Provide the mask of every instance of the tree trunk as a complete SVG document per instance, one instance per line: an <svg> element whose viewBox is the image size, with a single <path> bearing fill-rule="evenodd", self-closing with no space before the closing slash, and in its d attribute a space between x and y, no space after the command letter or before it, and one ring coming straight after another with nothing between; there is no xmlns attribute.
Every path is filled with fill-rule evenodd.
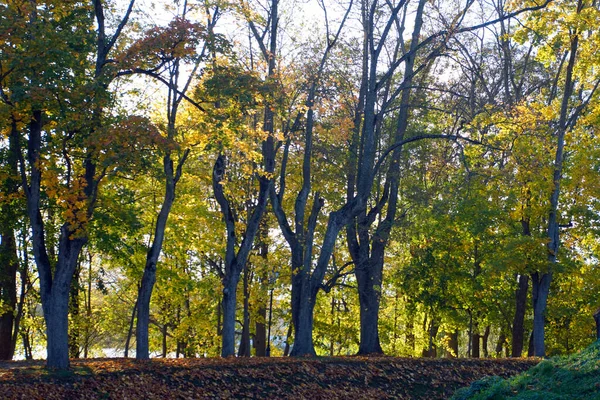
<svg viewBox="0 0 600 400"><path fill-rule="evenodd" d="M28 331L26 332L22 332L21 335L21 339L22 337L25 359L29 361L33 359L31 342L29 337L29 333Z"/></svg>
<svg viewBox="0 0 600 400"><path fill-rule="evenodd" d="M378 265L370 265L366 268L356 267L355 274L357 279L360 309L360 342L358 355L383 354L378 333L378 329L380 298L380 294L382 279L382 272Z"/></svg>
<svg viewBox="0 0 600 400"><path fill-rule="evenodd" d="M237 302L236 301L236 293L239 276L239 274L236 276L231 276L228 282L224 282L223 297L222 303L223 305L223 316L222 339L222 348L221 353L222 357L231 357L235 355L235 324L236 318L235 318Z"/></svg>
<svg viewBox="0 0 600 400"><path fill-rule="evenodd" d="M479 358L480 356L480 350L481 336L476 330L472 335L471 342L472 340L471 357L472 358Z"/></svg>
<svg viewBox="0 0 600 400"><path fill-rule="evenodd" d="M44 317L46 323L47 339L47 366L52 369L64 370L69 368L68 322L68 305L69 301L68 290L65 294L58 293L54 293L50 296L46 296L46 300L43 305Z"/></svg>
<svg viewBox="0 0 600 400"><path fill-rule="evenodd" d="M250 323L249 300L249 273L248 269L249 265L246 263L243 274L243 319L242 334L240 339L240 343L238 351L238 357L250 357L251 353L250 342Z"/></svg>
<svg viewBox="0 0 600 400"><path fill-rule="evenodd" d="M501 357L502 355L502 350L504 346L506 339L506 335L503 333L501 333L498 339L495 350L496 356L497 357Z"/></svg>
<svg viewBox="0 0 600 400"><path fill-rule="evenodd" d="M488 343L490 332L490 328L489 324L486 328L482 337L482 342L483 356L486 358L490 357L489 356L488 347Z"/></svg>
<svg viewBox="0 0 600 400"><path fill-rule="evenodd" d="M124 353L124 357L127 358L129 354L130 343L133 332L134 322L135 324L135 318L137 314L138 303L138 299L136 299L131 316L130 321L127 338L126 339Z"/></svg>
<svg viewBox="0 0 600 400"><path fill-rule="evenodd" d="M551 272L542 273L536 272L532 276L532 294L534 315L533 328L533 342L534 356L539 357L545 357L545 315L547 306L547 302L550 286L552 276Z"/></svg>
<svg viewBox="0 0 600 400"><path fill-rule="evenodd" d="M136 340L136 360L149 359L149 330L150 308L150 303L152 291L156 280L156 264L149 260L148 259L144 272L138 293L137 306Z"/></svg>
<svg viewBox="0 0 600 400"><path fill-rule="evenodd" d="M533 329L530 333L528 341L528 349L527 356L529 357L533 357L534 355L534 349L533 340L534 334Z"/></svg>
<svg viewBox="0 0 600 400"><path fill-rule="evenodd" d="M255 324L255 340L254 338L255 355L258 357L266 357L267 327L266 323L267 315L267 308L261 305L258 311L258 318Z"/></svg>
<svg viewBox="0 0 600 400"><path fill-rule="evenodd" d="M283 356L285 357L289 356L291 347L290 343L293 331L293 322L290 321L288 328L288 330L286 336L284 350ZM270 355L270 344L268 348L269 350L269 357Z"/></svg>
<svg viewBox="0 0 600 400"><path fill-rule="evenodd" d="M163 326L161 330L162 336L162 358L166 358L167 356L168 348L167 344L168 328L168 324L163 325Z"/></svg>
<svg viewBox="0 0 600 400"><path fill-rule="evenodd" d="M18 323L16 319L17 309L17 286L16 276L19 265L14 227L16 219L16 210L9 205L3 205L2 209L0 239L0 301L5 311L0 317L0 360L9 360L13 359L17 337ZM14 116L11 116L11 127L9 139L9 147L7 157L7 164L9 176L5 177L1 188L5 195L17 194L19 186L18 163L19 147L17 122Z"/></svg>
<svg viewBox="0 0 600 400"><path fill-rule="evenodd" d="M290 356L297 357L316 356L316 354L312 338L313 328L313 317L316 294L314 297L310 296L302 296L302 300L297 306L294 329L294 342Z"/></svg>
<svg viewBox="0 0 600 400"><path fill-rule="evenodd" d="M79 299L80 289L80 281L81 264L78 262L74 275L69 298L69 312L71 319L71 323L69 327L69 354L70 358L80 358L81 324Z"/></svg>
<svg viewBox="0 0 600 400"><path fill-rule="evenodd" d="M15 317L15 310L17 305L16 280L16 274L18 267L18 260L16 254L16 244L13 229L5 229L1 236L0 251L0 290L1 296L0 301L6 311L0 317L0 360L11 360L14 354L15 342L16 336L14 335Z"/></svg>
<svg viewBox="0 0 600 400"><path fill-rule="evenodd" d="M316 289L314 295L311 293L310 276L306 271L306 266L293 268L292 287L292 319L294 327L294 340L290 355L293 357L316 356L312 338L313 328L313 315L316 298ZM295 265L294 260L299 261L297 257L295 258L293 253L292 258L292 264ZM297 248L294 255L299 256Z"/></svg>
<svg viewBox="0 0 600 400"><path fill-rule="evenodd" d="M259 279L258 309L257 312L258 316L255 323L255 336L254 341L255 355L258 357L262 357L266 356L267 328L267 304L269 284L269 271L265 268L268 263L268 254L269 250L268 241L268 230L269 232L268 220L265 213L260 224L258 239L259 243L259 254L263 261L262 273Z"/></svg>
<svg viewBox="0 0 600 400"><path fill-rule="evenodd" d="M429 324L429 329L427 330L428 336L428 347L425 349L423 349L423 357L433 358L437 358L437 347L435 341L439 330L439 326L433 318Z"/></svg>
<svg viewBox="0 0 600 400"><path fill-rule="evenodd" d="M179 161L175 172L170 152L166 153L163 159L163 167L165 174L165 193L163 203L157 217L152 244L147 253L144 271L138 294L138 307L136 337L136 359L140 360L149 358L149 334L150 304L153 288L156 281L156 270L164 239L166 227L170 212L175 199L176 186L182 174L182 169L187 157L188 151L186 151Z"/></svg>
<svg viewBox="0 0 600 400"><path fill-rule="evenodd" d="M92 307L91 303L92 299L91 292L92 294L92 255L88 250L88 273L86 285L86 294L85 309L86 313L85 334L85 338L83 352L83 357L88 358L89 349L91 344L91 337L92 315Z"/></svg>
<svg viewBox="0 0 600 400"><path fill-rule="evenodd" d="M529 282L529 277L524 274L518 276L518 287L516 291L515 298L516 305L512 331L512 357L521 357L523 352L524 338L524 322L525 318L527 297Z"/></svg>
<svg viewBox="0 0 600 400"><path fill-rule="evenodd" d="M454 330L454 332L450 334L449 345L450 350L449 355L451 358L458 357L459 348L458 335L458 330Z"/></svg>

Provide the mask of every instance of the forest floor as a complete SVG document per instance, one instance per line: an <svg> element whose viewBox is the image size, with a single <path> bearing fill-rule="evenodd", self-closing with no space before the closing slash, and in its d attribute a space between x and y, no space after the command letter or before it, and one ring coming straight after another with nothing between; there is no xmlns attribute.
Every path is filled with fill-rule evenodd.
<svg viewBox="0 0 600 400"><path fill-rule="evenodd" d="M156 359L146 362L137 362L132 359L103 359L73 360L70 372L48 372L41 361L0 362L0 399L197 399L201 398L222 399L292 398L321 399L447 399L458 389L486 376L510 377L524 371L537 364L537 360L511 359L420 359L386 357L370 358L356 357L336 357L308 359L276 358L186 359Z"/></svg>

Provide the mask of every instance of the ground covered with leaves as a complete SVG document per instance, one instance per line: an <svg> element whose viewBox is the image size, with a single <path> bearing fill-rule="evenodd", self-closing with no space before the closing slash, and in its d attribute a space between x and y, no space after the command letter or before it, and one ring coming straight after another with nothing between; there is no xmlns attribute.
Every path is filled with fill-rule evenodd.
<svg viewBox="0 0 600 400"><path fill-rule="evenodd" d="M537 363L531 360L418 359L405 359L388 357L374 358L349 357L342 358L294 359L289 358L251 359L157 359L147 362L137 362L131 359L98 359L73 361L71 372L47 372L41 362L12 362L0 364L0 398L5 399L140 399L254 398L367 399L447 399L457 389L485 376L494 375L508 377L524 371Z"/></svg>
<svg viewBox="0 0 600 400"><path fill-rule="evenodd" d="M576 354L563 357L556 357L543 361L526 372L510 379L502 379L498 377L488 377L473 383L470 387L461 389L452 399L459 400L516 399L522 400L529 399L560 400L600 400L600 340L594 344Z"/></svg>

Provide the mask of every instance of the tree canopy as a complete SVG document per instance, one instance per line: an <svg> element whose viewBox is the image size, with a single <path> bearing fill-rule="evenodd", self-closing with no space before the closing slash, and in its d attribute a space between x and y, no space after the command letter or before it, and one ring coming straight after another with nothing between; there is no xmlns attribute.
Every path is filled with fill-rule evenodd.
<svg viewBox="0 0 600 400"><path fill-rule="evenodd" d="M596 338L595 314L600 306L600 238L600 95L600 8L595 0L341 1L246 0L239 2L180 0L174 2L9 0L0 4L0 348L0 359L44 357L49 368L68 369L70 358L99 356L172 357L384 354L431 357L491 357L564 354L584 347Z"/></svg>

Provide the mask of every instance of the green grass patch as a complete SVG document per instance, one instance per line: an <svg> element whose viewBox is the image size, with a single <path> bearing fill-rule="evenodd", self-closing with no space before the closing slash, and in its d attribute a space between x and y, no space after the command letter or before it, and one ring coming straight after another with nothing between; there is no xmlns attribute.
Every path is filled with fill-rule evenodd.
<svg viewBox="0 0 600 400"><path fill-rule="evenodd" d="M458 390L451 400L493 400L497 399L542 400L600 400L600 340L575 355L556 357L543 361L528 371L509 379L504 379L497 377L487 377L475 382L469 387Z"/></svg>

